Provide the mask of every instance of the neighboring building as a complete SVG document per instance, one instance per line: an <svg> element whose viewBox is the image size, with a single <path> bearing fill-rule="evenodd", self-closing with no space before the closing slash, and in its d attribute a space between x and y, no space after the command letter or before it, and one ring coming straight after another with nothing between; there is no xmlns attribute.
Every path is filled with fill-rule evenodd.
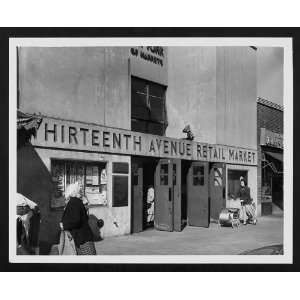
<svg viewBox="0 0 300 300"><path fill-rule="evenodd" d="M283 107L279 105L262 98L258 98L257 103L257 120L258 156L258 203L261 203L261 209L262 207L261 215L267 215L272 214L272 208L274 204L282 210L284 205L283 202Z"/></svg>
<svg viewBox="0 0 300 300"><path fill-rule="evenodd" d="M59 224L64 204L63 195L66 185L77 180L81 182L89 200L91 220L104 219L104 226L101 230L102 237L127 234L144 230L147 226L147 196L150 185L155 189L154 225L158 230L179 231L187 225L208 227L211 220L216 220L229 195L237 193L240 176L244 176L248 181L253 199L257 203L257 167L256 51L250 47L57 47L20 47L18 51L18 109L27 114L40 114L43 119L35 137L25 146L18 149L18 191L39 204L42 216L41 233L41 253L47 253L51 245L58 241ZM182 131L189 124L195 140L188 139Z"/></svg>

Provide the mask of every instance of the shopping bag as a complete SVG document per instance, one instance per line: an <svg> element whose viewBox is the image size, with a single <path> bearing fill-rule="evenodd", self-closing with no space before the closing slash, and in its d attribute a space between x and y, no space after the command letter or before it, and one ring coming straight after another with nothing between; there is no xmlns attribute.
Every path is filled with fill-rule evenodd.
<svg viewBox="0 0 300 300"><path fill-rule="evenodd" d="M60 240L58 246L58 254L61 255L77 255L75 244L71 234L69 231L63 231L62 229L60 236Z"/></svg>

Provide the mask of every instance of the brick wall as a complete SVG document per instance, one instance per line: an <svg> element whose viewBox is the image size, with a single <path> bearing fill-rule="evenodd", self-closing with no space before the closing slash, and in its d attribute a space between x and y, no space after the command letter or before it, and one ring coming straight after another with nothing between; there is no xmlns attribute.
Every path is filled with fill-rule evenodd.
<svg viewBox="0 0 300 300"><path fill-rule="evenodd" d="M261 165L262 155L262 148L260 145L260 129L265 128L276 133L283 134L283 110L266 104L261 103L259 98L257 105L257 134L258 156L258 167L257 176L258 208L258 212L260 215L261 199L262 173ZM264 100L262 101L269 102Z"/></svg>
<svg viewBox="0 0 300 300"><path fill-rule="evenodd" d="M267 106L263 104L257 103L257 114L258 130L260 134L260 128L265 128L274 132L282 134L283 132L283 111ZM258 136L259 138L259 133Z"/></svg>

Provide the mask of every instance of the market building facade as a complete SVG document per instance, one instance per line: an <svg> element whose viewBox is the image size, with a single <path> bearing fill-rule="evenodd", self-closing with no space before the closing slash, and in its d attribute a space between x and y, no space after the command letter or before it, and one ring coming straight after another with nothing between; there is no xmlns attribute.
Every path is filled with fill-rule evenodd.
<svg viewBox="0 0 300 300"><path fill-rule="evenodd" d="M150 187L154 188L154 227L159 230L182 231L186 225L208 227L211 222L217 219L222 208L226 207L228 199L237 192L241 175L246 179L260 215L261 207L257 199L257 164L256 51L250 47L22 47L18 48L18 109L24 113L33 114L38 113L42 119L36 134L29 143L18 148L17 166L18 191L39 204L42 218L40 237L41 253L46 253L50 246L58 241L59 225L64 205L64 190L69 183L79 181L89 202L91 224L101 218L105 222L101 232L102 237L127 234L144 230L147 226L147 199ZM94 225L95 235L98 229Z"/></svg>
<svg viewBox="0 0 300 300"><path fill-rule="evenodd" d="M283 196L283 117L283 108L282 106L265 99L259 97L257 101L257 119L258 155L258 200L261 204L262 209L261 214L264 215L268 215L272 214L273 208L283 210L284 205Z"/></svg>

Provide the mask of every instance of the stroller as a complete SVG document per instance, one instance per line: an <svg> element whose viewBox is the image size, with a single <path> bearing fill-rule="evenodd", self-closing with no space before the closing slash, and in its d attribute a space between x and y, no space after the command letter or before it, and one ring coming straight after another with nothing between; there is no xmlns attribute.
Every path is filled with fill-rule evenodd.
<svg viewBox="0 0 300 300"><path fill-rule="evenodd" d="M219 215L219 220L218 222L219 226L230 227L235 228L239 227L241 223L240 220L244 220L244 216L243 201L236 199L235 200L233 196L231 196L227 208L223 209L222 210ZM252 199L251 204L252 205L247 206L247 210L246 212L248 216L248 223L255 225L257 224L257 221L255 216L256 214L256 208L255 204Z"/></svg>

